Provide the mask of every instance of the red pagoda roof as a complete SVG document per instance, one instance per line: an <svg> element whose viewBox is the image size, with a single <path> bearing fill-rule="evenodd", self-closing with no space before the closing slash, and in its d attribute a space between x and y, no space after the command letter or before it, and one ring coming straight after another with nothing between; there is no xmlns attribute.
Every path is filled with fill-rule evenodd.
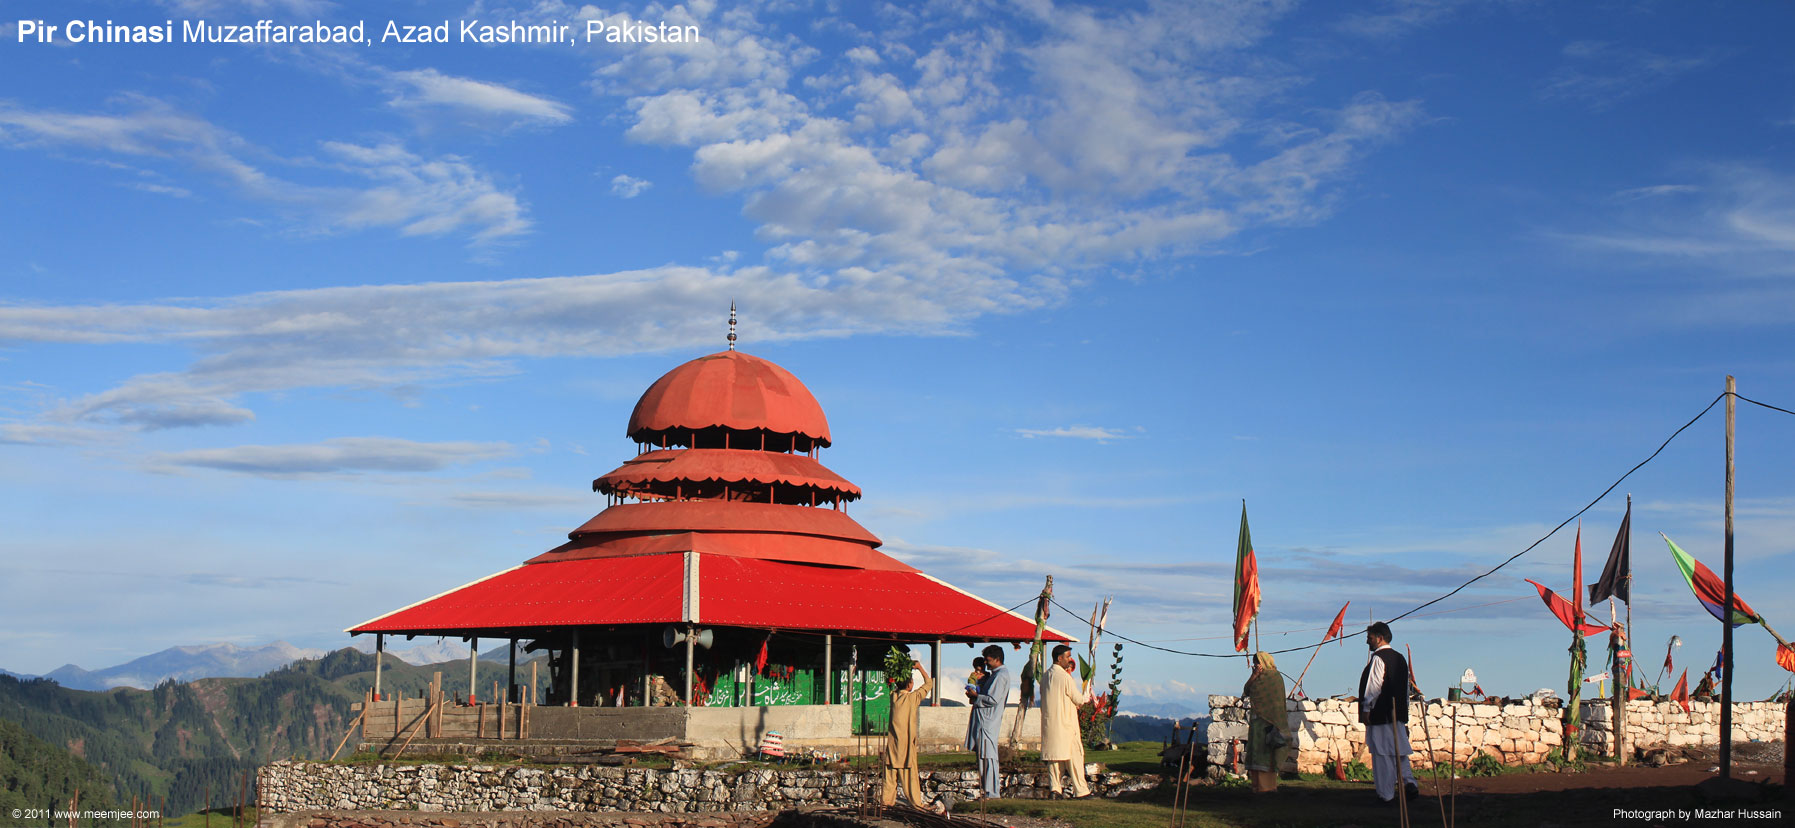
<svg viewBox="0 0 1795 828"><path fill-rule="evenodd" d="M640 444L660 444L594 481L594 488L614 498L613 504L568 534L569 542L516 566L353 627L351 633L530 636L569 626L681 623L960 641L1025 640L1034 635L1034 622L938 580L878 550L881 541L837 507L860 496L860 489L804 452L829 444L829 429L821 407L794 375L766 360L731 350L692 360L661 377L642 395L631 416L627 433ZM1046 631L1050 640L1071 640L1055 630Z"/></svg>
<svg viewBox="0 0 1795 828"><path fill-rule="evenodd" d="M608 493L627 493L650 484L664 484L687 481L716 481L726 483L761 483L808 487L842 493L855 500L862 494L860 489L807 455L734 449L652 450L627 461L621 466L593 481L594 490Z"/></svg>
<svg viewBox="0 0 1795 828"><path fill-rule="evenodd" d="M917 571L900 572L821 566L693 552L601 558L520 565L349 629L353 633L464 633L551 626L680 623L778 629L873 633L957 641L1023 640L1033 638L1033 622ZM1067 642L1068 637L1049 627L1044 638ZM687 583L696 587L688 602Z"/></svg>
<svg viewBox="0 0 1795 828"><path fill-rule="evenodd" d="M826 447L831 444L829 428L822 409L808 389L792 373L769 361L732 350L693 359L662 376L641 396L630 417L626 434L639 442L652 442L653 432L720 427L742 431L761 430L774 433L803 435Z"/></svg>

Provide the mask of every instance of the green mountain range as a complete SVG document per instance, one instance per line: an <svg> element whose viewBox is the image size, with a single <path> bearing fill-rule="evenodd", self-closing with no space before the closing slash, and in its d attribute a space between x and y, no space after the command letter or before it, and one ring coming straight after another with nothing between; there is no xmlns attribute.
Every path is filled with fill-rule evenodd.
<svg viewBox="0 0 1795 828"><path fill-rule="evenodd" d="M0 814L15 808L43 808L53 800L65 803L78 787L84 807L143 799L170 816L195 812L209 801L214 807L234 804L245 774L261 764L278 759L328 757L350 725L353 704L373 685L374 656L346 647L317 659L298 661L259 678L206 678L184 683L166 682L148 691L124 688L96 692L66 688L53 681L0 675L0 774L6 784ZM465 692L466 662L417 667L387 659L383 673L383 690L421 696L434 672L442 671L446 690ZM481 662L476 681L482 695L505 678L506 666Z"/></svg>

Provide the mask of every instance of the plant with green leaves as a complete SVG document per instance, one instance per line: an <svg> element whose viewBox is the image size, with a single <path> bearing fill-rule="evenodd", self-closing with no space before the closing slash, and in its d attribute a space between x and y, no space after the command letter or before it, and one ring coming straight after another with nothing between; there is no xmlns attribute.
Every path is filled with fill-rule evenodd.
<svg viewBox="0 0 1795 828"><path fill-rule="evenodd" d="M910 679L911 673L917 663L904 648L895 646L888 650L883 663L883 667L887 684L900 688L907 684Z"/></svg>

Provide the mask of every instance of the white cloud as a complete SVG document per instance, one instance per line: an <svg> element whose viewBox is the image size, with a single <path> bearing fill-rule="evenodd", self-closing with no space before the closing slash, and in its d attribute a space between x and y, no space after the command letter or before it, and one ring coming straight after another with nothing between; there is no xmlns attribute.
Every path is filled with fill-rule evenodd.
<svg viewBox="0 0 1795 828"><path fill-rule="evenodd" d="M1700 325L1723 324L1783 325L1789 321L1789 308L1795 305L1795 290L1787 280L1795 271L1795 175L1779 169L1740 164L1710 166L1698 172L1699 184L1657 185L1622 191L1601 227L1547 234L1550 238L1603 256L1606 267L1617 263L1683 275L1655 293L1656 305L1648 313L1651 324Z"/></svg>
<svg viewBox="0 0 1795 828"><path fill-rule="evenodd" d="M115 434L107 430L89 427L36 423L0 423L0 445L29 445L52 446L89 445L110 442L116 438Z"/></svg>
<svg viewBox="0 0 1795 828"><path fill-rule="evenodd" d="M641 194L652 187L652 182L620 173L611 180L611 193L623 199L631 199Z"/></svg>
<svg viewBox="0 0 1795 828"><path fill-rule="evenodd" d="M914 285L901 281L832 285L758 267L729 272L701 268L669 267L612 274L498 281L356 286L260 293L214 299L116 305L0 305L0 341L91 344L154 343L185 345L197 355L184 369L136 375L111 388L45 404L42 416L51 424L108 423L145 428L234 423L252 419L243 395L303 388L384 388L448 378L510 374L513 359L576 355L588 357L638 353L716 341L716 329L691 314L690 308L735 297L756 310L757 338L769 340L836 336L859 331L939 332L967 315L947 285Z"/></svg>
<svg viewBox="0 0 1795 828"><path fill-rule="evenodd" d="M1019 33L978 25L922 41L929 48L904 64L858 49L826 61L742 10L705 23L709 46L634 51L599 65L597 86L602 93L627 95L630 139L693 149L692 175L709 190L737 195L771 247L768 260L837 282L943 284L974 314L1034 307L1061 297L1072 274L1155 256L1207 250L1255 224L1315 221L1328 213L1331 191L1365 152L1419 122L1420 105L1362 94L1301 124L1266 118L1255 110L1294 80L1274 74L1225 76L1209 68L1264 37L1281 4L1156 5L1145 11L1110 14L1040 4L1016 12Z"/></svg>
<svg viewBox="0 0 1795 828"><path fill-rule="evenodd" d="M1130 439L1133 435L1117 429L1082 425L1056 427L1051 429L1037 429L1019 428L1014 431L1028 438L1055 437L1088 440L1093 440L1099 443L1106 443L1113 440Z"/></svg>
<svg viewBox="0 0 1795 828"><path fill-rule="evenodd" d="M344 142L325 142L321 161L285 161L297 175L336 177L333 183L311 184L276 176L245 159L270 156L237 135L150 98L127 98L128 112L99 114L26 109L0 103L0 143L15 148L73 148L146 159L153 163L173 161L222 179L244 197L287 215L300 230L327 232L387 227L408 235L468 234L474 243L492 242L523 233L531 226L516 195L502 191L485 175L459 156L419 157L395 142L368 146Z"/></svg>
<svg viewBox="0 0 1795 828"><path fill-rule="evenodd" d="M217 470L263 477L282 478L338 473L375 472L420 472L435 471L449 466L509 456L515 452L508 443L441 442L427 443L395 438L361 437L333 439L311 444L271 445L248 445L225 448L193 450L152 455L148 462L151 468L166 470L184 468Z"/></svg>
<svg viewBox="0 0 1795 828"><path fill-rule="evenodd" d="M401 107L435 106L461 110L474 114L531 120L554 124L566 123L572 121L571 108L554 100L524 93L499 84L442 74L437 69L427 69L393 72L391 76L399 91L391 104Z"/></svg>
<svg viewBox="0 0 1795 828"><path fill-rule="evenodd" d="M1564 63L1544 86L1541 93L1544 98L1582 102L1600 110L1666 85L1680 76L1711 63L1708 58L1664 55L1647 50L1596 41L1574 41L1563 47Z"/></svg>

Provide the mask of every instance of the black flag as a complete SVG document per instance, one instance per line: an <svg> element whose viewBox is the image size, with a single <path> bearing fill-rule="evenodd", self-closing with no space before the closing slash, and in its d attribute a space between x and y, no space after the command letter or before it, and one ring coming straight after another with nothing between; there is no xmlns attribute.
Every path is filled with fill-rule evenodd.
<svg viewBox="0 0 1795 828"><path fill-rule="evenodd" d="M1593 604L1611 596L1630 603L1629 579L1630 569L1630 502L1627 511L1616 537L1599 581L1588 586L1590 603Z"/></svg>

